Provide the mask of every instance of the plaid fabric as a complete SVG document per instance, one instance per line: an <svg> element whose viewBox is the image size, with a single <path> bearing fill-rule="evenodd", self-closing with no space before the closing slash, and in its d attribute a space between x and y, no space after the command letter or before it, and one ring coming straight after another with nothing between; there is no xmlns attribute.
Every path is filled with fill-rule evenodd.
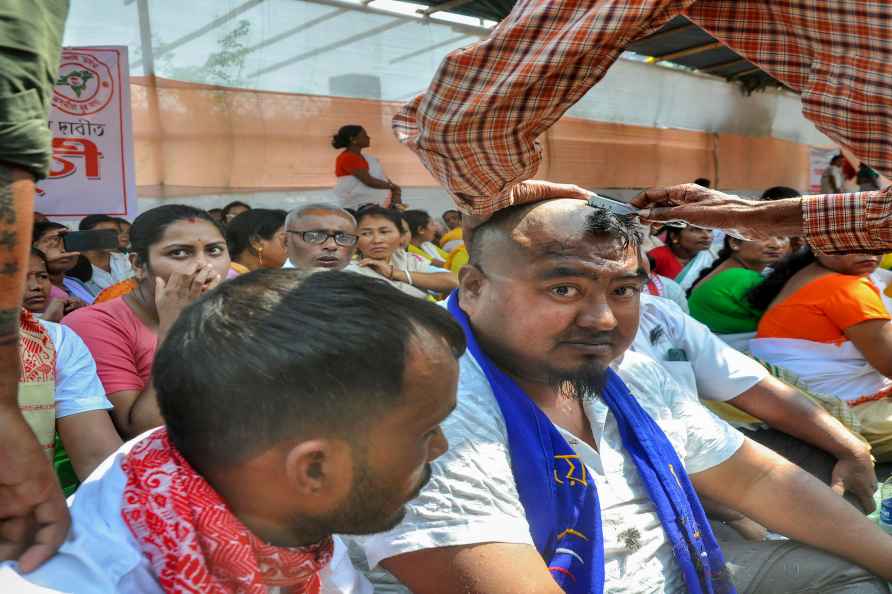
<svg viewBox="0 0 892 594"><path fill-rule="evenodd" d="M892 189L881 191L810 197L804 199L802 204L803 220L803 234L809 243L816 251L824 253L835 253L856 252L881 254L892 250Z"/></svg>
<svg viewBox="0 0 892 594"><path fill-rule="evenodd" d="M442 62L428 90L411 101L393 119L395 135L415 152L466 213L484 215L535 196L518 184L535 175L542 157L536 138L552 125L600 79L629 43L651 33L681 12L723 42L801 94L805 116L823 132L884 175L892 176L892 71L892 11L885 0L634 0L521 0L486 40L452 52ZM864 218L838 214L839 203L833 198L826 205L810 200L810 221L803 233L821 249L835 242L860 248L877 245L865 242L870 232L857 231ZM838 224L831 229L816 222L831 219Z"/></svg>

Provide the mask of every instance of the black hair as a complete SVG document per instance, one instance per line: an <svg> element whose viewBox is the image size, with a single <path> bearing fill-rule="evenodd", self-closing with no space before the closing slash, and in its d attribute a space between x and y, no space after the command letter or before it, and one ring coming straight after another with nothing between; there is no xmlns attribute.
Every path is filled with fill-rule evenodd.
<svg viewBox="0 0 892 594"><path fill-rule="evenodd" d="M591 235L597 237L610 237L619 241L623 249L640 245L642 237L635 219L634 215L619 215L603 207L589 205L591 209L586 221L587 232ZM479 226L466 244L469 255L469 262L478 266L485 250L484 245L492 233L514 225L532 207L529 205L520 205L510 207L497 211L486 222Z"/></svg>
<svg viewBox="0 0 892 594"><path fill-rule="evenodd" d="M776 200L790 198L801 197L802 195L799 191L793 188L785 186L775 186L765 190L761 196L761 200Z"/></svg>
<svg viewBox="0 0 892 594"><path fill-rule="evenodd" d="M816 258L810 247L806 246L797 251L784 257L773 266L772 271L760 284L752 288L747 295L748 302L755 308L764 312L782 290L787 282L797 273L807 266L815 262Z"/></svg>
<svg viewBox="0 0 892 594"><path fill-rule="evenodd" d="M114 221L120 225L121 224L125 224L132 227L132 223L128 220L124 218L116 217L115 216Z"/></svg>
<svg viewBox="0 0 892 594"><path fill-rule="evenodd" d="M67 276L73 277L85 283L91 281L93 274L93 268L91 263L87 257L82 254L80 254L75 265L64 274Z"/></svg>
<svg viewBox="0 0 892 594"><path fill-rule="evenodd" d="M446 215L451 213L458 214L461 218L462 214L459 210L450 209L443 212L442 217L445 220Z"/></svg>
<svg viewBox="0 0 892 594"><path fill-rule="evenodd" d="M673 238L680 239L680 236L685 227L680 227L671 225L667 225L661 230L665 232L667 240L666 244L668 245L671 243L668 239Z"/></svg>
<svg viewBox="0 0 892 594"><path fill-rule="evenodd" d="M710 179L701 177L694 180L693 183L700 186L707 188L711 188L711 181Z"/></svg>
<svg viewBox="0 0 892 594"><path fill-rule="evenodd" d="M420 210L407 210L401 214L408 224L413 237L417 236L419 232L429 224L432 218L426 211Z"/></svg>
<svg viewBox="0 0 892 594"><path fill-rule="evenodd" d="M234 201L224 206L221 212L224 222L230 211L234 208L238 207L242 207L250 210L252 207L244 202L240 201Z"/></svg>
<svg viewBox="0 0 892 594"><path fill-rule="evenodd" d="M142 213L133 221L130 233L131 253L137 254L137 263L141 265L148 263L148 255L150 246L160 240L168 226L180 220L196 219L205 221L211 224L220 231L221 235L225 234L222 227L204 210L189 206L173 204L156 207Z"/></svg>
<svg viewBox="0 0 892 594"><path fill-rule="evenodd" d="M730 258L733 253L730 243L731 236L725 235L723 246L710 266L707 267L701 270L698 276L686 292L688 299L697 285L729 258Z"/></svg>
<svg viewBox="0 0 892 594"><path fill-rule="evenodd" d="M34 223L32 233L32 242L37 242L48 232L52 230L59 229L68 230L68 228L63 224L51 221L42 221Z"/></svg>
<svg viewBox="0 0 892 594"><path fill-rule="evenodd" d="M409 349L414 338L428 334L444 339L456 359L465 351L465 337L460 327L443 307L403 294L385 282L353 273L332 271L310 273L289 269L261 269L225 282L184 309L158 351L153 364L153 381L170 439L182 455L199 471L230 466L289 439L300 439L329 434L352 440L369 421L401 405Z"/></svg>
<svg viewBox="0 0 892 594"><path fill-rule="evenodd" d="M340 127L337 133L333 135L331 143L333 148L340 149L349 147L353 138L360 134L365 129L359 125L345 125Z"/></svg>
<svg viewBox="0 0 892 594"><path fill-rule="evenodd" d="M117 220L110 216L102 214L94 214L84 217L79 223L79 231L85 231L94 229L98 224L111 222L112 223L117 224Z"/></svg>
<svg viewBox="0 0 892 594"><path fill-rule="evenodd" d="M385 218L394 224L401 235L403 232L402 221L404 220L403 216L398 210L383 207L376 205L370 205L358 209L356 216L357 227L364 218L373 216Z"/></svg>
<svg viewBox="0 0 892 594"><path fill-rule="evenodd" d="M48 270L48 261L46 256L44 252L34 247L31 247L30 252L30 256L35 256L41 259Z"/></svg>
<svg viewBox="0 0 892 594"><path fill-rule="evenodd" d="M252 250L251 242L260 238L267 240L272 239L276 232L284 226L287 214L285 210L261 209L253 209L236 216L227 227L225 236L231 260L237 259L246 250Z"/></svg>

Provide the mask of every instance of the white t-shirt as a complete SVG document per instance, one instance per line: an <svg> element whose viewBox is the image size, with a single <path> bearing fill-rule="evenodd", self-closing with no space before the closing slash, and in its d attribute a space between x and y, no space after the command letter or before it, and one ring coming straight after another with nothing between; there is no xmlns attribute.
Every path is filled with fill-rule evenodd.
<svg viewBox="0 0 892 594"><path fill-rule="evenodd" d="M735 398L770 375L764 367L752 359L727 345L706 326L685 313L673 302L663 298L641 294L639 328L631 348L635 351L645 354L662 365L676 381L693 396L708 400L725 401ZM682 353L686 360L674 360Z"/></svg>
<svg viewBox="0 0 892 594"><path fill-rule="evenodd" d="M29 583L56 591L77 594L164 594L154 576L150 563L144 556L121 515L121 504L127 477L120 466L123 456L149 432L125 444L101 464L68 500L72 521L71 530L58 553L38 569L24 577L15 573L13 562L0 563L0 592L20 592ZM371 584L351 565L344 543L336 537L332 561L321 573L323 594L372 594Z"/></svg>
<svg viewBox="0 0 892 594"><path fill-rule="evenodd" d="M484 372L468 352L461 358L457 410L441 425L450 445L448 452L434 462L432 477L419 496L408 504L405 520L391 532L349 539L354 550L361 548L366 559L356 559L357 566L375 568L368 573L378 593L409 591L377 564L383 559L417 550L491 542L534 545L514 480L505 423ZM604 403L595 399L585 402L585 410L598 445L598 452L567 432L562 432L585 463L597 486L602 513L605 548L605 592L628 594L685 591L683 580L657 516L632 459L623 450L617 424ZM668 436L689 474L701 472L726 461L743 443L742 435L703 407L692 395L680 389L663 368L645 355L627 351L621 363L615 366L630 390ZM637 533L638 546L627 544L631 533Z"/></svg>
<svg viewBox="0 0 892 594"><path fill-rule="evenodd" d="M84 342L71 328L56 323L40 320L39 322L47 332L54 346L56 354L55 377L55 414L57 419L89 411L113 409L113 405L106 397L105 391L98 376L94 359Z"/></svg>

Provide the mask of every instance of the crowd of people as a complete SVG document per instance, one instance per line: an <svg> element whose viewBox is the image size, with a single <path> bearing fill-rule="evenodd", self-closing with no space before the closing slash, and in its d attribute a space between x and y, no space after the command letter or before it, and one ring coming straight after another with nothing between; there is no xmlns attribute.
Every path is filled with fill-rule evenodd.
<svg viewBox="0 0 892 594"><path fill-rule="evenodd" d="M209 211L174 203L147 210L130 223L95 214L81 221L78 231L114 233L114 244L80 253L66 249L68 228L33 212L34 182L48 173L51 154L46 117L67 6L65 0L10 3L0 23L0 139L0 560L0 590L12 592L366 594L377 592L504 594L890 592L892 537L864 515L875 507L875 460L891 459L888 279L877 266L892 247L891 196L866 164L859 178L866 192L802 197L788 188L772 188L758 201L730 196L699 182L647 191L632 200L644 225L601 207L582 187L531 180L541 155L535 139L600 78L630 40L682 11L750 59L771 65L795 91L841 54L861 72L884 72L891 26L813 38L810 46L751 45L751 27L767 22L778 40L800 25L824 29L852 15L888 25L889 15L840 2L831 11L779 2L635 3L607 0L569 11L557 0L522 4L486 40L447 55L429 89L396 114L393 129L457 202L439 221L408 206L377 160L364 153L371 140L362 126L344 126L334 137L336 183L330 203L305 204L287 213L237 202ZM850 111L829 92L811 86L811 118L887 176L892 170L883 153L889 97L881 76L865 76L845 83L862 101ZM868 52L845 54L854 37Z"/></svg>
<svg viewBox="0 0 892 594"><path fill-rule="evenodd" d="M35 222L22 319L20 401L72 504L73 530L57 556L24 578L35 584L84 592L176 591L175 556L204 556L196 587L212 583L236 592L260 574L232 575L212 553L164 540L178 528L166 515L187 512L148 499L198 480L198 492L226 508L226 526L252 543L259 562L268 555L305 558L324 592L456 592L465 580L480 580L475 559L495 563L480 592L515 592L526 583L567 585L581 578L576 562L593 538L604 544L604 591L620 591L633 574L645 591L690 588L690 568L670 552L685 542L710 567L740 567L711 574L716 589L729 580L742 592L792 591L805 585L884 592L877 578L823 549L878 572L859 548L845 548L798 519L803 498L860 533L872 527L862 514L874 511L875 460L892 460L892 428L884 338L892 325L873 272L881 259L870 255L818 256L806 245L794 250L789 237L748 240L680 223L642 227L578 200L557 200L503 210L464 239L461 212L448 210L437 220L425 211L369 204L351 210L334 202L305 204L289 212L233 203L215 213L184 205L164 205L145 211L130 224L91 215L79 229L114 228L122 242L116 248L88 255L64 251L65 225ZM358 420L377 410L363 390L382 396L387 384L424 392L424 435L411 461L384 471L397 452ZM321 480L346 464L332 449L299 451L311 424L363 433L362 447L385 448L377 467L351 443L352 491L344 496L340 479ZM533 481L537 463L560 485L595 486L600 510L598 535L573 528L570 498ZM101 287L71 275L83 257L115 282ZM277 498L307 492L312 482L330 499L276 508ZM402 416L422 405L401 397L382 408L382 419ZM666 529L667 504L705 537ZM382 376L386 336L402 347L389 380ZM239 485L252 476L274 487L255 504L255 490ZM681 482L677 493L660 478L660 465L667 462ZM802 565L796 579L777 568L777 560L791 556ZM192 510L194 539L217 538ZM544 430L551 445L541 452L523 436ZM417 381L409 376L414 350L445 368L418 362ZM413 430L391 428L387 439L419 439ZM765 484L755 478L769 467L784 470ZM634 453L638 440L656 440L658 447ZM311 545L260 554L263 546ZM539 406L516 409L522 394ZM549 533L563 521L572 535ZM774 187L763 198L796 192ZM171 473L159 486L151 480L159 473ZM318 417L297 410L322 406ZM153 526L146 514L166 519ZM311 453L326 461L316 469Z"/></svg>

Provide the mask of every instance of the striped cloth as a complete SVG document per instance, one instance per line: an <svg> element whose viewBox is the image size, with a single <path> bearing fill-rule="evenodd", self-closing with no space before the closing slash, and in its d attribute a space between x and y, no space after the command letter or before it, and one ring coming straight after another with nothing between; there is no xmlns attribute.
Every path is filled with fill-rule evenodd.
<svg viewBox="0 0 892 594"><path fill-rule="evenodd" d="M394 116L393 127L398 139L410 147L466 213L485 216L507 206L537 199L537 193L521 182L535 176L543 155L536 139L605 75L608 69L630 43L652 33L680 13L802 95L803 114L823 132L882 174L892 177L892 11L885 0L591 0L520 0L487 39L450 53L441 64L428 90L408 103ZM878 192L859 199L851 196L805 200L804 236L820 251L849 250L872 251L892 247L892 231L886 224L886 195Z"/></svg>

